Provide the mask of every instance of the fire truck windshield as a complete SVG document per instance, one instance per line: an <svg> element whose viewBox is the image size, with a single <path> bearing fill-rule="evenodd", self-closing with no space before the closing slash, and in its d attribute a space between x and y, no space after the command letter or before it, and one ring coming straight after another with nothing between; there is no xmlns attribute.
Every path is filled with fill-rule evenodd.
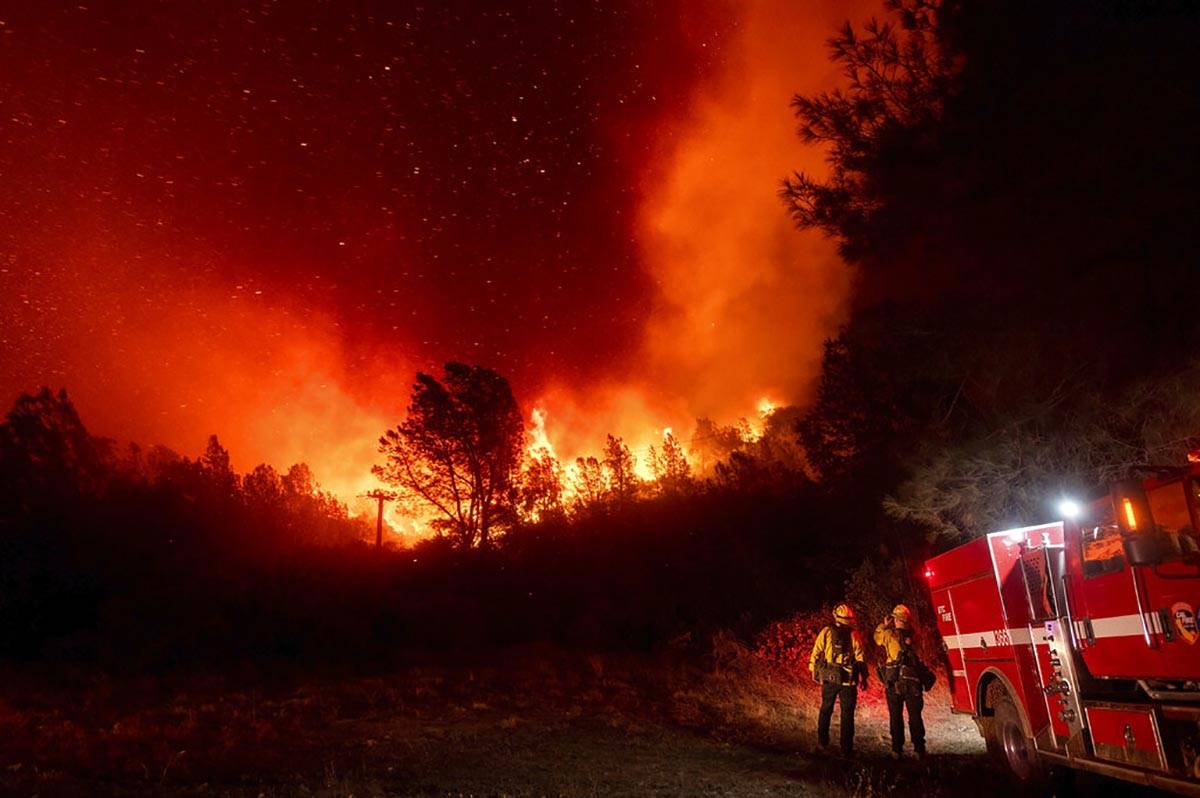
<svg viewBox="0 0 1200 798"><path fill-rule="evenodd" d="M1106 502L1096 510L1091 524L1081 529L1081 537L1083 561L1083 571L1085 578L1121 571L1124 567L1125 561L1120 529L1117 524L1111 503Z"/></svg>

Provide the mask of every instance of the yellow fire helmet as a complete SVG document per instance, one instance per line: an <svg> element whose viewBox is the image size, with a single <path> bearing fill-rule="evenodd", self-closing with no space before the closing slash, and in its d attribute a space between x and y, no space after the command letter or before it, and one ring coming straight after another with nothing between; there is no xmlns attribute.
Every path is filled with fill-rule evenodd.
<svg viewBox="0 0 1200 798"><path fill-rule="evenodd" d="M911 621L911 612L906 605L898 604L892 611L892 616L897 627L902 628L909 628Z"/></svg>
<svg viewBox="0 0 1200 798"><path fill-rule="evenodd" d="M833 614L835 622L844 625L852 625L854 622L854 613L848 604L842 603L834 607Z"/></svg>

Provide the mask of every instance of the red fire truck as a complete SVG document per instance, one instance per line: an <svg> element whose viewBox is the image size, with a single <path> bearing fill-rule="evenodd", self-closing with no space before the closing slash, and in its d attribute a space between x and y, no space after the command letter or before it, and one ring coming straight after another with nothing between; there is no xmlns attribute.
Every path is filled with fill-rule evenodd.
<svg viewBox="0 0 1200 798"><path fill-rule="evenodd" d="M1200 796L1200 644L1196 613L1200 592L1200 465L1113 485L1110 494L1084 507L1066 507L1061 521L991 533L926 561L926 573L945 650L954 711L972 714L988 747L1026 785L1044 781L1055 768L1087 770L1182 794Z"/></svg>

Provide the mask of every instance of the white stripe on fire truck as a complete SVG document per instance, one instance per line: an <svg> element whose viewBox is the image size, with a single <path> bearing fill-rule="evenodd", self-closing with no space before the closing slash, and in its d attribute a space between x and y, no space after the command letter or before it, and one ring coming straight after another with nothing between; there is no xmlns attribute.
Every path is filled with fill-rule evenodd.
<svg viewBox="0 0 1200 798"><path fill-rule="evenodd" d="M997 646L1026 645L1031 642L1030 632L1028 628L1018 628L1014 629L1001 629L964 633L957 635L950 635L943 638L948 646L966 649L974 649Z"/></svg>
<svg viewBox="0 0 1200 798"><path fill-rule="evenodd" d="M1144 635L1143 619L1151 634L1161 633L1161 627L1158 615L1154 613L1147 613L1140 615L1135 613L1126 615L1091 619L1092 635L1095 639ZM1088 636L1084 621L1076 621L1074 625L1077 638L1086 641Z"/></svg>
<svg viewBox="0 0 1200 798"><path fill-rule="evenodd" d="M1001 629L971 632L954 635L944 635L943 639L949 648L976 649L995 646L1024 645L1033 642L1039 644L1045 643L1047 638L1044 628L1039 627L1032 631L1028 628ZM1143 635L1142 623L1138 614L1091 619L1093 635L1096 639ZM1152 634L1161 633L1158 615L1147 612L1144 616ZM1087 640L1083 621L1074 621L1077 639Z"/></svg>

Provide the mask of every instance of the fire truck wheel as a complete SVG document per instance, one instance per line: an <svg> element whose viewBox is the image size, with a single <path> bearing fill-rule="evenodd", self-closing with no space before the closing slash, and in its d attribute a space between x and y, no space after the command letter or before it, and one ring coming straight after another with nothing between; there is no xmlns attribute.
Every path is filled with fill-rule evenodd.
<svg viewBox="0 0 1200 798"><path fill-rule="evenodd" d="M1025 734L1020 712L1008 692L1002 688L992 691L991 704L994 713L991 731L992 735L988 747L997 754L1019 783L1031 785L1044 782L1049 774L1037 757L1033 743Z"/></svg>

